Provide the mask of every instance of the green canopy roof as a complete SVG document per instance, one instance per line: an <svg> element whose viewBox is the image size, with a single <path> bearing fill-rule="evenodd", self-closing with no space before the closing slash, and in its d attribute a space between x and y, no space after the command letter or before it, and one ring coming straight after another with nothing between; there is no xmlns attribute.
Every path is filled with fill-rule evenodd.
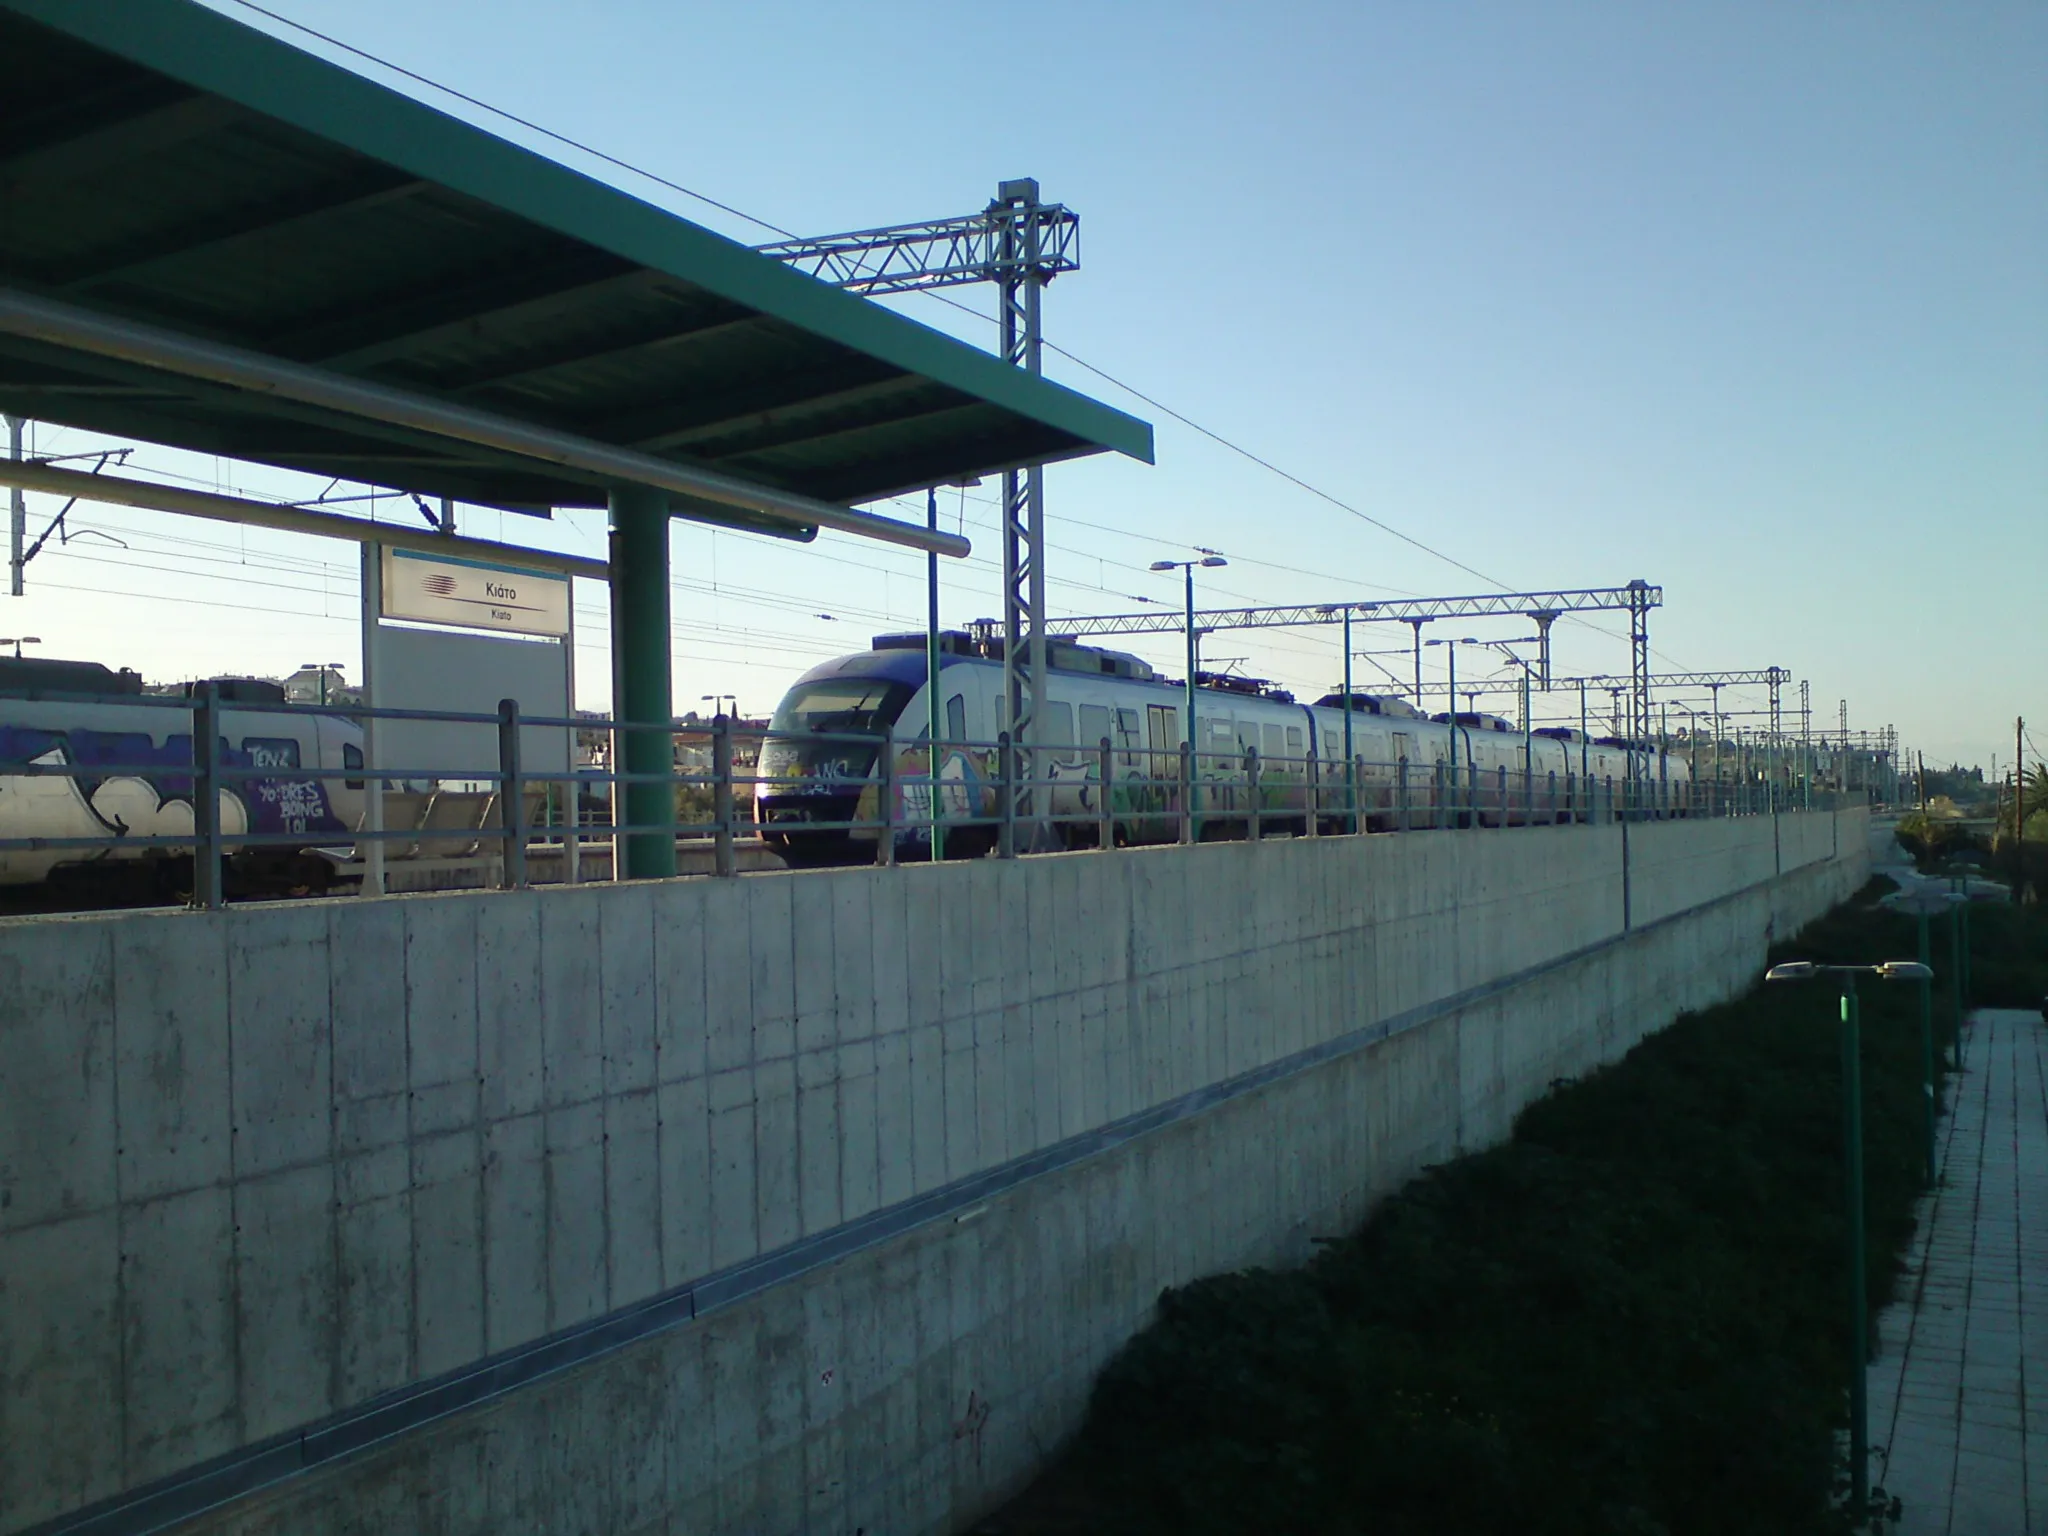
<svg viewBox="0 0 2048 1536"><path fill-rule="evenodd" d="M1151 460L1149 426L387 89L185 0L0 0L0 286L828 501L853 502L990 470L1111 450ZM603 505L605 478L534 457L157 370L52 343L0 334L0 407L13 414L333 476L504 506Z"/></svg>

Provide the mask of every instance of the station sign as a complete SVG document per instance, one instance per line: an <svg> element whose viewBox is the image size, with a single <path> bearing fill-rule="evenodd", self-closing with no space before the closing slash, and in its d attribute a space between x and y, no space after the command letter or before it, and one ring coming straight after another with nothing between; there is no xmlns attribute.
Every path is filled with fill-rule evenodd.
<svg viewBox="0 0 2048 1536"><path fill-rule="evenodd" d="M539 636L566 637L570 632L571 583L569 576L457 557L426 554L412 550L386 547L382 553L382 614L387 618Z"/></svg>

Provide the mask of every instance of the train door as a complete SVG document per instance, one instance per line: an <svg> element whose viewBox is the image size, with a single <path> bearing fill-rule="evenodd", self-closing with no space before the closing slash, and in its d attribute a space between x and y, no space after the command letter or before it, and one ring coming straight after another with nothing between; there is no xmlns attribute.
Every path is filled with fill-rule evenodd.
<svg viewBox="0 0 2048 1536"><path fill-rule="evenodd" d="M1164 705L1148 705L1146 713L1147 744L1150 752L1145 802L1163 814L1148 823L1143 834L1147 841L1167 840L1176 834L1169 819L1179 813L1179 748L1181 741L1181 728L1178 709Z"/></svg>
<svg viewBox="0 0 2048 1536"><path fill-rule="evenodd" d="M1073 705L1065 700L1048 699L1044 718L1038 732L1039 749L1031 766L1031 776L1049 814L1055 819L1073 817L1081 808L1073 781L1077 778L1076 761L1078 756ZM1054 828L1056 836L1066 830L1066 822L1057 819Z"/></svg>

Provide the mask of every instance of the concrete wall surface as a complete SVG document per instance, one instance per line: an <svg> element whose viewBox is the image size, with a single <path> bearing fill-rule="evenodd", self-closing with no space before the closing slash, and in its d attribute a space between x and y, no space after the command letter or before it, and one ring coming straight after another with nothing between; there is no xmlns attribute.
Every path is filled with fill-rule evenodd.
<svg viewBox="0 0 2048 1536"><path fill-rule="evenodd" d="M1753 974L1766 942L1853 891L1869 864L1861 811L1713 822L1332 838L502 893L466 893L0 922L0 1536L97 1510L95 1530L145 1530L227 1497L191 1527L213 1531L946 1532L986 1511L1075 1426L1091 1375L1146 1317L1160 1287L1217 1269L1302 1256L1308 1235L1342 1229L1425 1162L1496 1140L1551 1079L1607 1061L1681 1010L1727 997Z"/></svg>

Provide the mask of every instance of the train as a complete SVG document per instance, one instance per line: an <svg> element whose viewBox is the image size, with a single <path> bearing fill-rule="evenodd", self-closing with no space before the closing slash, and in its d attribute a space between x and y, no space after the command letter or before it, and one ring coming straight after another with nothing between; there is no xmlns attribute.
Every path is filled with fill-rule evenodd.
<svg viewBox="0 0 2048 1536"><path fill-rule="evenodd" d="M1251 762L1259 759L1258 829L1262 835L1580 820L1611 813L1618 797L1645 816L1690 814L1690 777L1685 759L1658 746L1552 727L1526 732L1480 711L1429 715L1404 698L1373 693L1328 694L1311 705L1255 680L1196 674L1194 742L1190 745L1191 823L1200 839L1243 837L1252 833ZM873 860L885 818L895 827L893 852L929 855L934 781L947 857L984 855L995 845L1000 811L997 739L1006 725L1002 640L946 630L939 635L940 730L934 775L926 634L876 635L867 649L810 668L786 691L772 717L755 772L754 821L763 842L795 867ZM1140 657L1055 636L1047 643L1046 702L1031 778L1054 836L1068 846L1098 846L1105 804L1117 845L1173 842L1181 835L1181 754L1187 738L1185 682L1160 676ZM892 753L891 773L879 773L884 749Z"/></svg>
<svg viewBox="0 0 2048 1536"><path fill-rule="evenodd" d="M190 845L129 843L123 839L190 835L194 829L191 684L180 695L148 693L138 673L97 663L39 658L0 658L0 841L104 839L93 847L0 846L0 887L47 883L136 896L169 896L191 889ZM316 892L327 887L334 866L310 850L347 840L363 812L363 780L309 778L302 770L362 768L363 732L352 720L287 708L282 687L272 681L229 678L213 682L222 704L221 766L262 771L225 781L217 792L221 832L277 835L283 842L233 850L224 863L230 888L249 893ZM70 775L9 772L24 766L72 768Z"/></svg>

